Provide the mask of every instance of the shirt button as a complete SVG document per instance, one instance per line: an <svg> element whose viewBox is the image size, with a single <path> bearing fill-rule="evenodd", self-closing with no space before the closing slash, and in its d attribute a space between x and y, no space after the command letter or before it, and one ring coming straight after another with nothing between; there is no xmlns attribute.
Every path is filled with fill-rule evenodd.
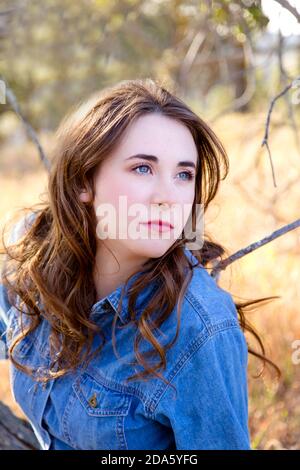
<svg viewBox="0 0 300 470"><path fill-rule="evenodd" d="M91 407L96 408L97 406L97 402L96 393L94 393L94 395L89 399L89 403Z"/></svg>

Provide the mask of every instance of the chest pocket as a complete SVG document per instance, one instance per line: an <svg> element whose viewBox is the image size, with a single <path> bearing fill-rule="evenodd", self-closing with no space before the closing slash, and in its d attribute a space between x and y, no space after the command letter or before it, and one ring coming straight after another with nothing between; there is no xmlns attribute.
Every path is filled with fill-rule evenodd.
<svg viewBox="0 0 300 470"><path fill-rule="evenodd" d="M126 440L124 430L124 422L125 418L128 414L132 398L131 396L104 386L87 373L82 373L72 385L72 392L67 403L63 418L64 439L75 449L92 450L122 450L127 449Z"/></svg>

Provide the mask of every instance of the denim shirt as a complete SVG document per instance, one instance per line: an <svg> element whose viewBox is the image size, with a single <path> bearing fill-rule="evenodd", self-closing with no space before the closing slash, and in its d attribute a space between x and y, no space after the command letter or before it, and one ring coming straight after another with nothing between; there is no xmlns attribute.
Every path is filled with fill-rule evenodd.
<svg viewBox="0 0 300 470"><path fill-rule="evenodd" d="M236 308L230 294L218 286L202 264L193 269L193 275L183 298L179 335L173 347L166 352L167 368L159 371L167 381L176 387L176 393L171 385L154 376L147 380L139 379L127 382L126 378L144 369L140 366L131 364L134 359L134 340L136 329L131 324L124 326L128 318L128 296L126 290L119 319L115 327L116 353L112 341L112 319L117 309L123 285L93 305L89 317L102 326L106 339L104 347L84 371L80 369L45 384L36 381L10 364L10 378L13 397L28 418L42 449L151 450L251 449L248 422L248 395L247 376L248 354L246 339L239 325ZM49 341L50 328L47 319L43 319L37 329L21 341L15 350L17 360L35 368L46 367L50 364ZM5 287L0 283L0 347L2 342L2 358L8 358L8 347L20 330L17 309L9 304ZM161 345L166 345L176 335L177 311L176 307L161 326L157 338ZM138 296L137 307L138 313L155 292L157 286L153 285L145 288ZM185 256L198 263L191 251L184 247ZM138 347L144 352L150 349L141 342ZM20 225L13 234L13 242L20 231ZM95 346L99 344L97 336Z"/></svg>

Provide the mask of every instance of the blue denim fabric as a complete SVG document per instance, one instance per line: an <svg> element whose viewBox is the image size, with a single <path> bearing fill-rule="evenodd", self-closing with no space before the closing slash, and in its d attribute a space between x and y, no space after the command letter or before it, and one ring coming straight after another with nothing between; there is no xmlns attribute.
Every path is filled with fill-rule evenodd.
<svg viewBox="0 0 300 470"><path fill-rule="evenodd" d="M177 394L169 384L154 376L146 381L142 379L126 382L127 377L143 370L141 366L131 365L134 358L134 340L136 331L132 324L124 325L128 319L127 290L122 302L122 307L116 326L116 352L113 347L111 336L113 318L116 313L122 286L93 305L90 317L102 326L107 341L101 352L84 371L80 369L43 385L10 365L11 380L13 396L28 418L42 449L117 449L168 450L175 449L190 450L213 449L251 449L248 425L248 397L247 374L248 355L246 339L239 325L236 308L230 294L219 286L201 264L193 270L193 275L183 299L179 336L173 347L166 352L167 368L160 371L165 379L176 387ZM18 359L34 368L46 367L50 364L49 345L49 324L44 318L36 331L26 337L16 349ZM4 341L6 358L8 346L20 329L17 310L9 304L4 287L0 284L0 335ZM178 312L176 308L156 333L157 340L164 346L175 336ZM153 285L148 287L138 296L138 313L159 286ZM144 353L150 349L149 344L141 342L139 346ZM191 251L184 247L186 256L197 262ZM95 347L101 343L97 336L94 341Z"/></svg>

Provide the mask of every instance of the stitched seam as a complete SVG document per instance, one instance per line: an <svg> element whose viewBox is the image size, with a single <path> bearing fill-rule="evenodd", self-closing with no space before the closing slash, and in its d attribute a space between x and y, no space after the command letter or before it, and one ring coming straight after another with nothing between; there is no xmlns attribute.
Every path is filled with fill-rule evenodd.
<svg viewBox="0 0 300 470"><path fill-rule="evenodd" d="M185 294L185 297L193 309L197 314L203 322L208 331L211 325L211 324L209 312L207 311L199 301L195 295L188 289Z"/></svg>
<svg viewBox="0 0 300 470"><path fill-rule="evenodd" d="M170 384L177 375L189 361L198 350L210 339L214 337L218 333L230 329L239 329L240 327L238 323L232 324L228 323L232 320L227 320L218 325L214 325L214 333L210 334L201 332L200 337L195 338L189 348L179 361L176 364L167 378ZM159 403L166 391L171 386L168 384L163 384L154 394L151 398L149 402L148 409L148 417L154 420L154 414L157 407Z"/></svg>
<svg viewBox="0 0 300 470"><path fill-rule="evenodd" d="M84 386L85 382L89 379L91 381L95 382L96 385L102 385L93 378L87 374L80 376L80 380L76 381L72 384L73 389L82 405L88 414L89 415L95 417L104 416L108 417L115 416L122 416L128 414L131 400L129 395L127 396L120 393L120 397L114 397L117 398L121 398L123 401L123 408L114 411L110 408L106 409L102 408L98 409L95 409L88 405L87 406L88 401L80 386L80 385ZM108 391L108 397L109 395L109 389Z"/></svg>
<svg viewBox="0 0 300 470"><path fill-rule="evenodd" d="M112 390L125 393L129 395L132 395L144 401L148 401L148 396L143 393L140 389L136 389L134 386L115 381L111 379L107 379L101 375L97 369L93 366L89 366L87 370L87 374L91 376L95 381L103 385Z"/></svg>
<svg viewBox="0 0 300 470"><path fill-rule="evenodd" d="M71 394L71 396L70 396L67 404L62 417L62 421L63 437L66 442L73 447L73 448L78 449L78 448L71 438L68 427L68 419L70 411L73 405L73 403L76 399L76 395L75 394Z"/></svg>

